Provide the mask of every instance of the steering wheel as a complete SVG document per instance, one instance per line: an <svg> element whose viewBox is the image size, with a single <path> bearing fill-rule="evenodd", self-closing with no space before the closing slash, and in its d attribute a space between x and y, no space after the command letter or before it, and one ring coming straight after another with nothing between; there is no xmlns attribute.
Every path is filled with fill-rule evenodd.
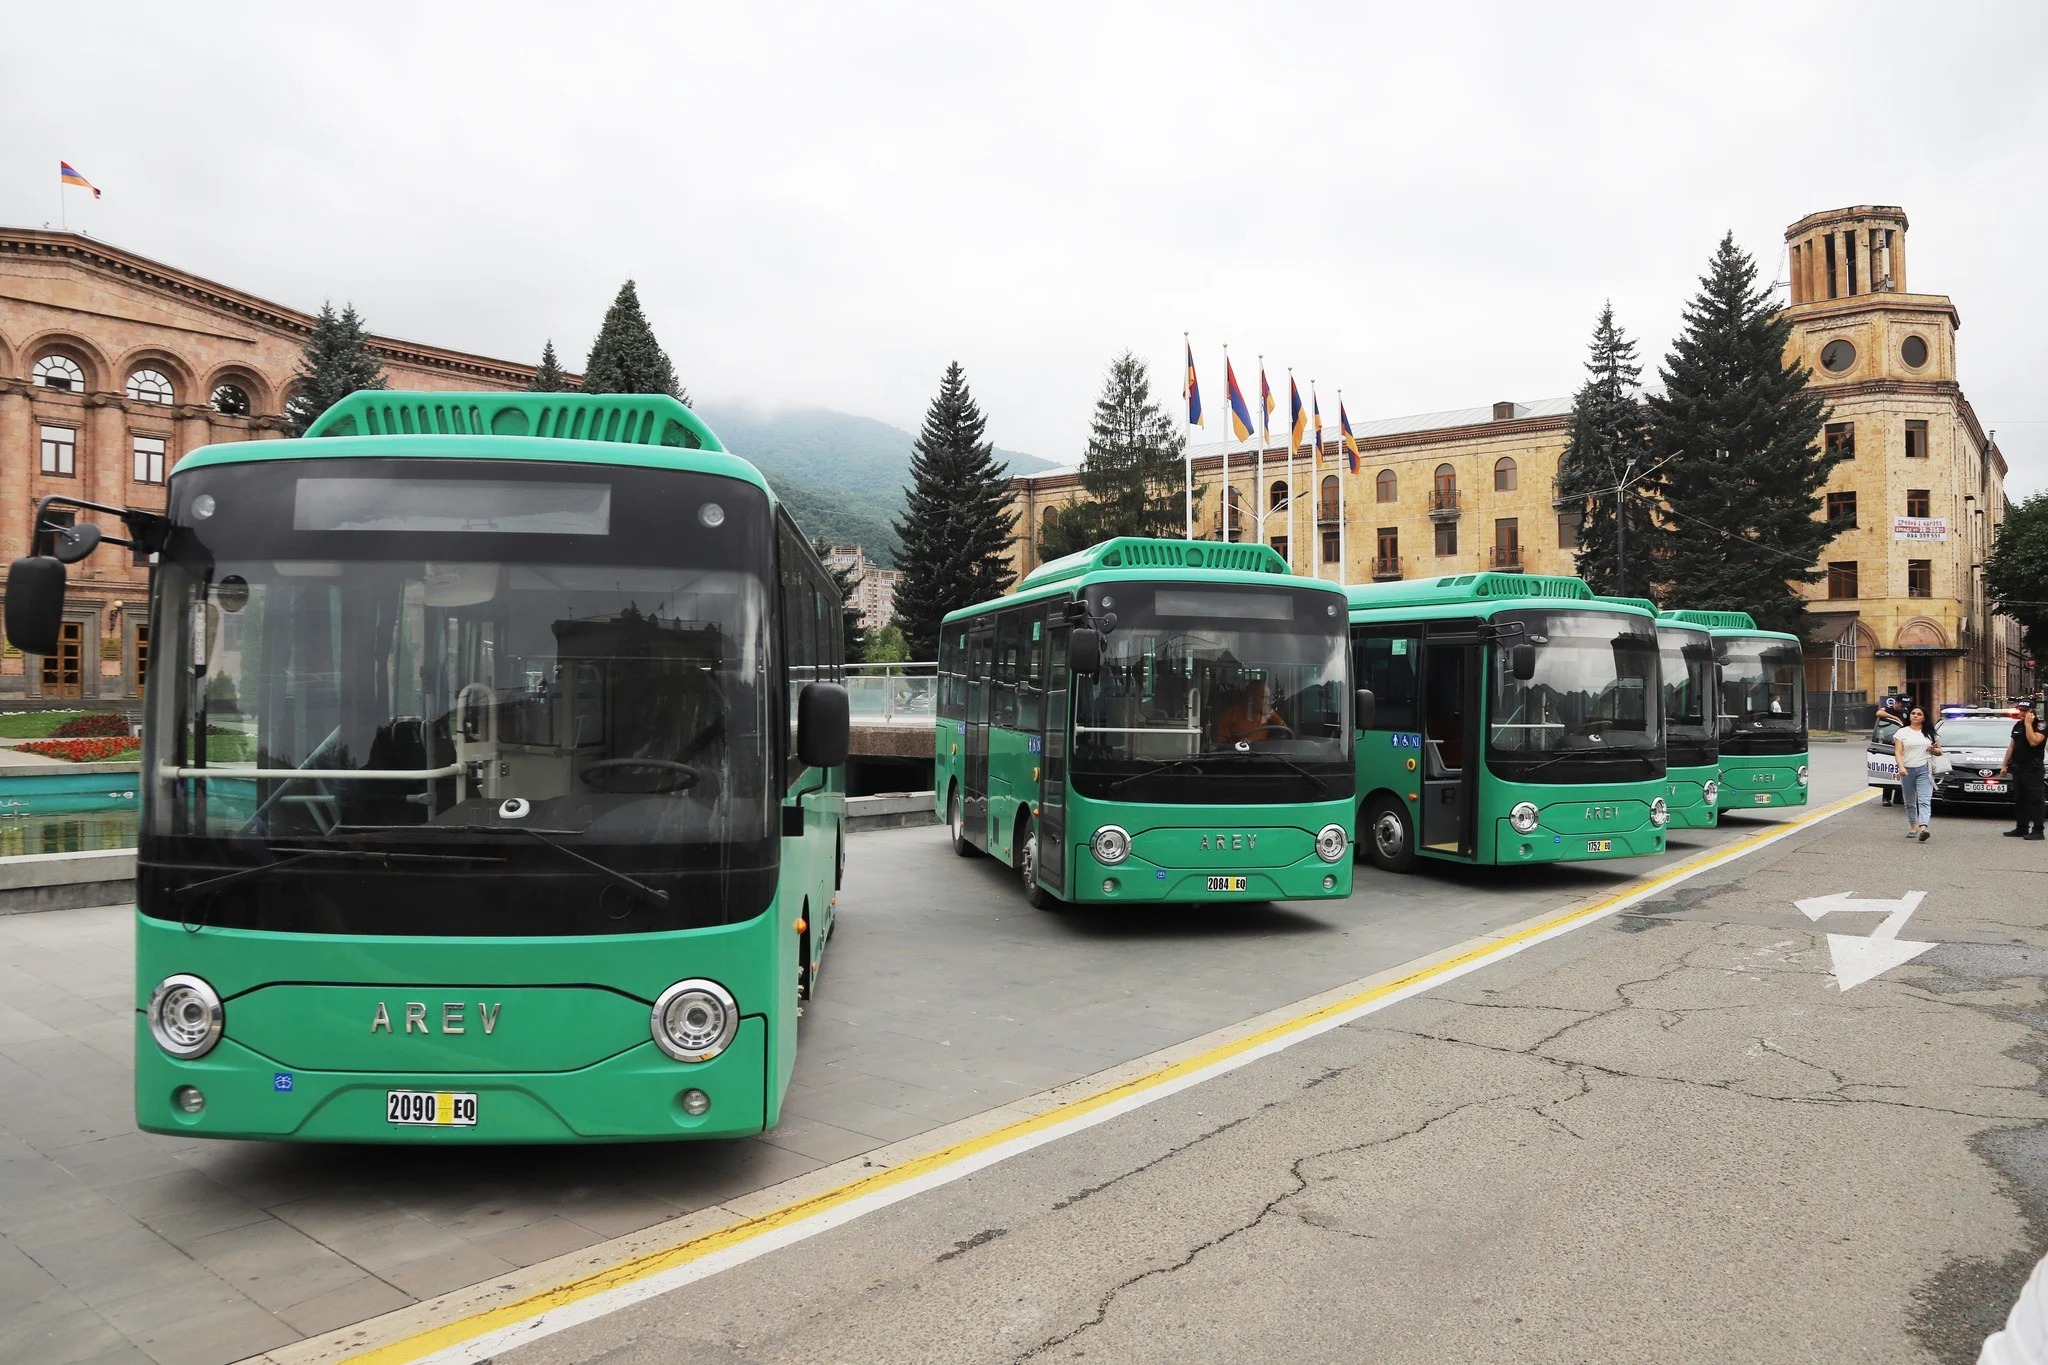
<svg viewBox="0 0 2048 1365"><path fill-rule="evenodd" d="M1255 743L1271 741L1276 738L1296 739L1296 733L1293 728L1283 723L1274 723L1255 727L1258 738L1250 741ZM1277 736L1274 732L1280 732Z"/></svg>
<svg viewBox="0 0 2048 1365"><path fill-rule="evenodd" d="M1615 726L1616 722L1610 719L1601 719L1597 718L1584 721L1568 730L1572 734L1590 735L1601 732L1611 731Z"/></svg>
<svg viewBox="0 0 2048 1365"><path fill-rule="evenodd" d="M656 794L683 791L695 786L702 776L697 770L685 764L668 760L648 758L617 758L598 761L583 768L579 774L580 780L601 792L621 794ZM637 778L630 777L632 773L643 774Z"/></svg>

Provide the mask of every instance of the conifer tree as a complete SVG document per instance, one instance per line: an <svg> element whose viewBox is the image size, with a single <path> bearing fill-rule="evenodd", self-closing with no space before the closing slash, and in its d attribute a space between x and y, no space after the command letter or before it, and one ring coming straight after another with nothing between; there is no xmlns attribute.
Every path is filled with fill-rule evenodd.
<svg viewBox="0 0 2048 1365"><path fill-rule="evenodd" d="M330 302L324 302L297 366L291 395L286 403L285 416L290 436L301 436L331 405L360 390L383 390L389 386L378 357L369 349L367 327L350 304L337 315Z"/></svg>
<svg viewBox="0 0 2048 1365"><path fill-rule="evenodd" d="M1985 566L1985 586L1992 600L2002 613L2018 621L2024 629L2023 644L2028 656L2038 659L2048 655L2048 493L2036 493L2008 510Z"/></svg>
<svg viewBox="0 0 2048 1365"><path fill-rule="evenodd" d="M1000 595L1013 577L1005 558L1016 516L1011 509L1006 466L994 461L992 443L985 439L986 420L972 398L958 361L948 365L914 446L911 464L912 485L905 490L905 514L894 528L902 548L896 562L904 574L896 593L896 617L915 659L935 658L939 622L947 612Z"/></svg>
<svg viewBox="0 0 2048 1365"><path fill-rule="evenodd" d="M1637 396L1641 370L1635 346L1615 324L1610 302L1599 315L1590 347L1587 379L1576 395L1569 420L1567 444L1559 462L1557 493L1566 509L1576 503L1580 512L1576 553L1577 574L1598 593L1649 598L1658 577L1664 529L1654 516L1659 479L1652 473L1644 411Z"/></svg>
<svg viewBox="0 0 2048 1365"><path fill-rule="evenodd" d="M629 279L622 287L606 315L584 367L582 392L608 394L670 394L688 406L691 398L678 382L669 357L656 339L641 306L635 282Z"/></svg>
<svg viewBox="0 0 2048 1365"><path fill-rule="evenodd" d="M867 647L867 636L861 611L854 601L860 580L853 574L852 565L833 566L828 558L832 545L821 536L812 540L813 550L826 564L833 577L841 598L844 659L849 663L864 661Z"/></svg>
<svg viewBox="0 0 2048 1365"><path fill-rule="evenodd" d="M1076 552L1117 536L1179 536L1184 529L1185 497L1183 459L1185 439L1168 415L1151 399L1148 367L1134 352L1126 351L1111 362L1095 411L1088 446L1079 473L1084 500L1061 510L1040 536L1040 555L1048 559Z"/></svg>
<svg viewBox="0 0 2048 1365"><path fill-rule="evenodd" d="M564 392L570 388L550 338L544 345L543 354L537 367L531 392Z"/></svg>
<svg viewBox="0 0 2048 1365"><path fill-rule="evenodd" d="M1659 475L1670 532L1662 567L1670 602L1683 607L1747 611L1765 628L1803 634L1806 612L1790 586L1819 580L1817 559L1835 531L1821 518L1823 483L1840 456L1823 451L1819 438L1826 415L1825 401L1808 386L1810 370L1785 356L1792 323L1774 308L1766 291L1758 288L1755 261L1736 246L1731 232L1720 242L1698 294L1683 313L1685 327L1660 370L1664 392L1647 398L1652 462L1663 462Z"/></svg>

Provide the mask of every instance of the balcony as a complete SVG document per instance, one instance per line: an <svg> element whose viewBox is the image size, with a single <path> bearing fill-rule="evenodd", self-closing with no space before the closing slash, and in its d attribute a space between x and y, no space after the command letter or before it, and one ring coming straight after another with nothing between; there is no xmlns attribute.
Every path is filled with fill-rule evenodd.
<svg viewBox="0 0 2048 1365"><path fill-rule="evenodd" d="M1336 527L1340 521L1338 505L1335 500L1325 500L1318 503L1316 511L1316 519L1319 526Z"/></svg>
<svg viewBox="0 0 2048 1365"><path fill-rule="evenodd" d="M1229 515L1229 534L1225 535L1223 529L1224 518L1220 513L1210 519L1207 529L1210 536L1216 539L1241 542L1251 538L1250 525L1251 518L1240 509L1234 509Z"/></svg>
<svg viewBox="0 0 2048 1365"><path fill-rule="evenodd" d="M1371 574L1376 581L1397 580L1403 577L1400 555L1375 557L1371 562Z"/></svg>
<svg viewBox="0 0 2048 1365"><path fill-rule="evenodd" d="M1520 572L1524 569L1522 551L1518 545L1510 546L1495 546L1488 552L1488 568L1495 571Z"/></svg>
<svg viewBox="0 0 2048 1365"><path fill-rule="evenodd" d="M1433 522L1443 522L1456 520L1461 516L1460 495L1456 488L1440 488L1432 490L1429 497L1428 514Z"/></svg>
<svg viewBox="0 0 2048 1365"><path fill-rule="evenodd" d="M1583 500L1565 494L1561 488L1561 480L1553 476L1551 483L1552 494L1551 501L1553 508L1561 509L1574 502Z"/></svg>

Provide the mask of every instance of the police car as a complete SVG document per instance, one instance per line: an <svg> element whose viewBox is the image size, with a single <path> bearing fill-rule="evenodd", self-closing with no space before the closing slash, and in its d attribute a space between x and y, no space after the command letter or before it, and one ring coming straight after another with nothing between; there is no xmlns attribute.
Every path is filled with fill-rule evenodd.
<svg viewBox="0 0 2048 1365"><path fill-rule="evenodd" d="M2001 780L1997 776L2011 733L2011 728L2020 713L2015 708L1945 707L1936 723L1936 736L1949 763L1949 774L1939 779L1933 795L1938 801L1962 803L2011 803L2015 800L2011 777ZM1896 793L1899 781L1892 741L1899 727L1882 718L1873 729L1866 751L1867 783Z"/></svg>

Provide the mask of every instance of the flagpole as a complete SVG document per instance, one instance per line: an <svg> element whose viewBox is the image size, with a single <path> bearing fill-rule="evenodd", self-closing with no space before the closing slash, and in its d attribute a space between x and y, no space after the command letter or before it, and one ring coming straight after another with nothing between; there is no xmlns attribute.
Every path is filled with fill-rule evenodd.
<svg viewBox="0 0 2048 1365"><path fill-rule="evenodd" d="M1261 438L1258 444L1255 465L1254 508L1263 507L1265 480L1263 465L1264 449L1270 438L1270 416L1266 410L1266 380L1263 365L1263 355L1259 354L1260 389L1259 402L1261 409ZM1262 514L1257 539L1261 544L1267 540Z"/></svg>
<svg viewBox="0 0 2048 1365"><path fill-rule="evenodd" d="M1224 537L1227 541L1229 527L1228 496L1230 490L1229 457L1231 440L1229 429L1233 416L1234 373L1230 367L1227 343L1222 348L1226 363L1224 397L1226 410L1223 423L1226 434L1221 457L1220 471L1221 487L1219 493L1221 509L1219 515Z"/></svg>
<svg viewBox="0 0 2048 1365"><path fill-rule="evenodd" d="M1184 452L1184 539L1192 541L1192 465L1196 425L1193 420L1193 411L1188 390L1195 383L1191 362L1189 372L1184 388L1183 399L1188 415L1188 439ZM1188 333L1184 332L1185 354L1191 359L1191 344Z"/></svg>
<svg viewBox="0 0 2048 1365"><path fill-rule="evenodd" d="M1346 513L1345 490L1351 470L1349 466L1350 452L1341 448L1348 440L1350 450L1357 450L1357 438L1348 430L1348 414L1343 405L1342 393L1339 389L1340 409L1340 456L1338 474L1338 494L1337 507L1339 539L1338 580L1339 587L1348 586L1348 519Z"/></svg>

